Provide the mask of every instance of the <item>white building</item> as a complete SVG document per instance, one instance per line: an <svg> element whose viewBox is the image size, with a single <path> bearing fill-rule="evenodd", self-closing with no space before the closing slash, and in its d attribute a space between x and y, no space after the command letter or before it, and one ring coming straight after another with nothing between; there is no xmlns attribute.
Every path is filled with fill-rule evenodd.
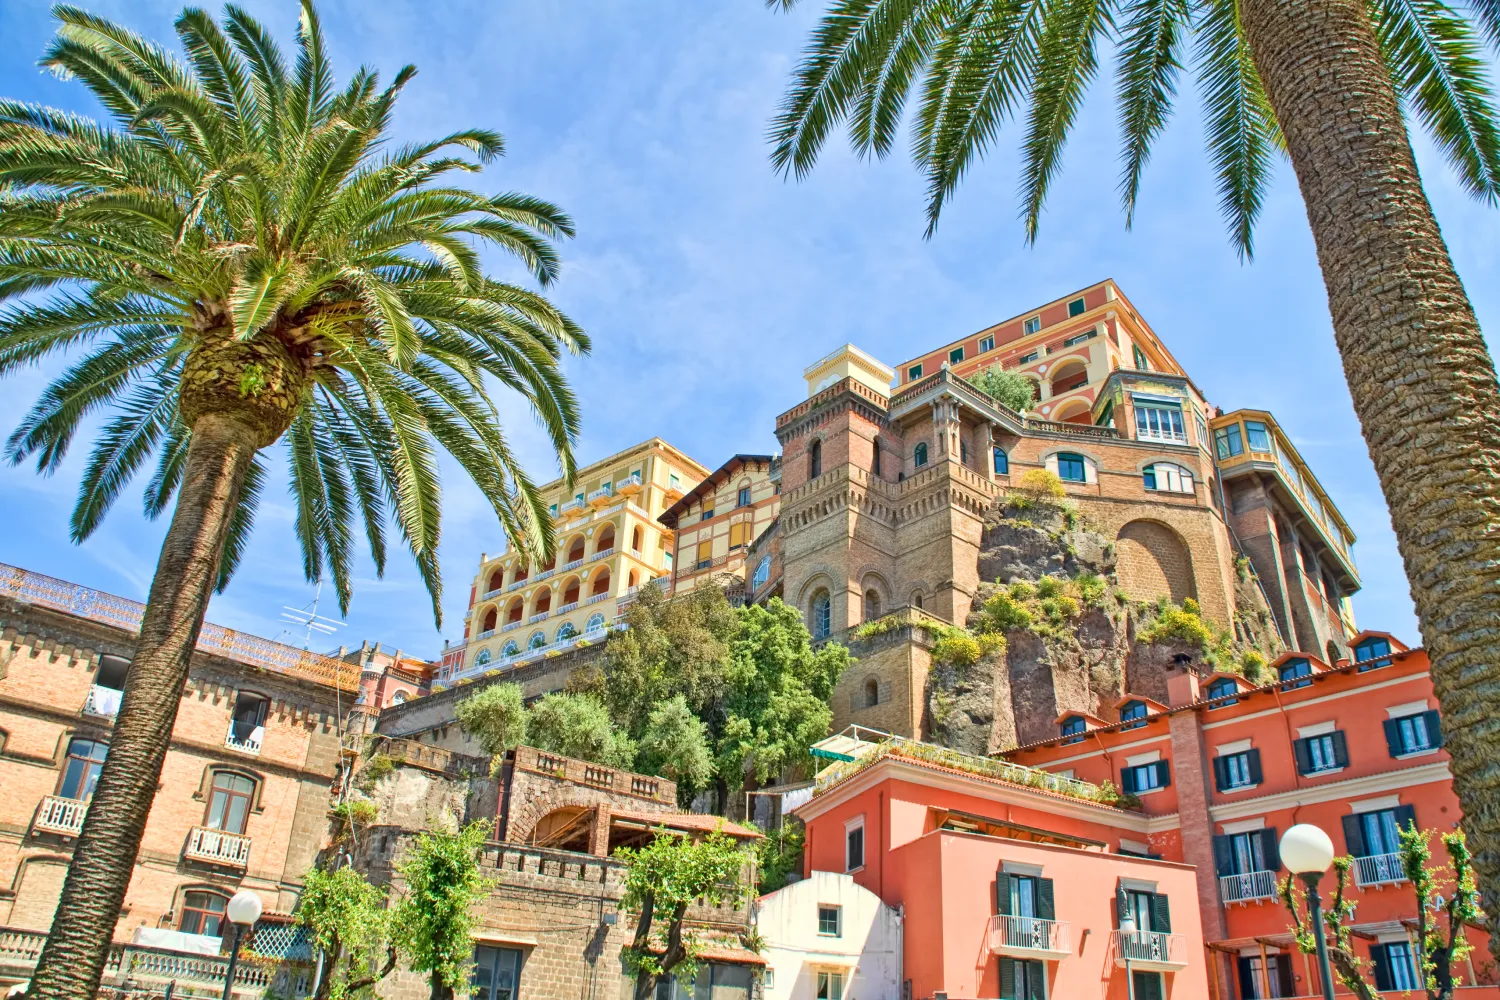
<svg viewBox="0 0 1500 1000"><path fill-rule="evenodd" d="M860 886L847 874L817 871L810 876L760 898L756 903L755 925L765 944L761 953L767 964L764 1000L901 1000L902 917L898 911L884 904L876 894Z"/></svg>

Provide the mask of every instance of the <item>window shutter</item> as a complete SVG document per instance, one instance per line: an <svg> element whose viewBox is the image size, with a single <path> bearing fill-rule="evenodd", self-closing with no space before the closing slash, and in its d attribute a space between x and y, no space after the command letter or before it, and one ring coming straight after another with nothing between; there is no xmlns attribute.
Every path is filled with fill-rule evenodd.
<svg viewBox="0 0 1500 1000"><path fill-rule="evenodd" d="M1125 891L1123 887L1117 884L1114 909L1115 925L1116 929L1120 926L1127 904Z"/></svg>
<svg viewBox="0 0 1500 1000"><path fill-rule="evenodd" d="M1049 920L1055 920L1055 900L1053 879L1037 878L1036 883L1037 894L1036 899L1037 916L1042 919Z"/></svg>
<svg viewBox="0 0 1500 1000"><path fill-rule="evenodd" d="M1346 767L1350 764L1345 734L1342 730L1337 730L1332 733L1336 767Z"/></svg>
<svg viewBox="0 0 1500 1000"><path fill-rule="evenodd" d="M1399 830L1406 830L1414 826L1416 822L1415 815L1415 811L1413 805L1398 805L1394 811L1394 816L1396 824Z"/></svg>
<svg viewBox="0 0 1500 1000"><path fill-rule="evenodd" d="M1388 719L1383 722L1383 726L1389 754L1393 759L1403 752L1399 730L1399 722L1395 719Z"/></svg>
<svg viewBox="0 0 1500 1000"><path fill-rule="evenodd" d="M1278 832L1277 828L1270 828L1259 831L1262 842L1262 855L1268 871L1280 872L1281 864L1279 853Z"/></svg>
<svg viewBox="0 0 1500 1000"><path fill-rule="evenodd" d="M1045 994L1046 965L1040 961L1027 961L1025 965L1029 987L1029 996L1036 998L1042 998Z"/></svg>
<svg viewBox="0 0 1500 1000"><path fill-rule="evenodd" d="M1216 873L1219 877L1223 877L1234 874L1233 865L1233 855L1230 837L1226 835L1215 835L1213 839L1213 849Z"/></svg>
<svg viewBox="0 0 1500 1000"><path fill-rule="evenodd" d="M1356 857L1363 857L1367 855L1367 851L1363 835L1360 814L1343 816L1342 820L1347 852Z"/></svg>
<svg viewBox="0 0 1500 1000"><path fill-rule="evenodd" d="M1213 758L1211 762L1213 771L1216 791L1224 791L1229 785L1226 759L1221 756Z"/></svg>
<svg viewBox="0 0 1500 1000"><path fill-rule="evenodd" d="M1015 1000L1016 996L1015 971L1015 960L1002 956L999 960L1000 1000Z"/></svg>
<svg viewBox="0 0 1500 1000"><path fill-rule="evenodd" d="M1170 787L1171 781L1170 768L1167 761L1163 760L1154 763L1159 779L1158 785L1162 788Z"/></svg>
<svg viewBox="0 0 1500 1000"><path fill-rule="evenodd" d="M1388 956L1386 952L1386 946L1382 944L1376 944L1371 947L1372 972L1377 990L1383 992L1395 990L1390 973Z"/></svg>
<svg viewBox="0 0 1500 1000"><path fill-rule="evenodd" d="M1153 972L1134 972L1135 1000L1163 1000L1163 995L1161 974Z"/></svg>
<svg viewBox="0 0 1500 1000"><path fill-rule="evenodd" d="M1137 790L1136 777L1137 767L1124 767L1121 772L1121 783L1122 791L1129 793L1133 793Z"/></svg>
<svg viewBox="0 0 1500 1000"><path fill-rule="evenodd" d="M1001 915L1011 915L1012 887L1012 876L1002 872L997 875L996 883L997 913Z"/></svg>
<svg viewBox="0 0 1500 1000"><path fill-rule="evenodd" d="M1247 760L1250 779L1253 784L1261 784L1263 781L1263 774L1261 760L1261 754L1259 748L1252 748L1247 753Z"/></svg>
<svg viewBox="0 0 1500 1000"><path fill-rule="evenodd" d="M1295 995L1295 988L1291 957L1289 953L1283 953L1275 957L1277 977L1280 988L1280 995L1284 997L1291 997Z"/></svg>
<svg viewBox="0 0 1500 1000"><path fill-rule="evenodd" d="M1441 747L1444 743L1440 713L1434 709L1423 713L1423 715L1433 747Z"/></svg>
<svg viewBox="0 0 1500 1000"><path fill-rule="evenodd" d="M1238 960L1238 968L1241 996L1246 997L1256 997L1258 985L1254 969L1248 956L1241 956Z"/></svg>
<svg viewBox="0 0 1500 1000"><path fill-rule="evenodd" d="M1308 747L1308 740L1304 738L1293 741L1293 748L1299 774L1308 774L1312 769L1311 759Z"/></svg>
<svg viewBox="0 0 1500 1000"><path fill-rule="evenodd" d="M1169 903L1168 897L1162 894L1153 893L1151 897L1152 931L1164 933L1171 931Z"/></svg>

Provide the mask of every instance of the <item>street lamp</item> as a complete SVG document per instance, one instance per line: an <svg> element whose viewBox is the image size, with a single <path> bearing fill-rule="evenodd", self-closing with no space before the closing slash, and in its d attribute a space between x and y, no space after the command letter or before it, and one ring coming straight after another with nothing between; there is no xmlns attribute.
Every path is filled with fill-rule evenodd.
<svg viewBox="0 0 1500 1000"><path fill-rule="evenodd" d="M1121 943L1121 949L1125 959L1125 965L1128 1000L1135 1000L1132 971L1130 965L1132 938L1136 931L1136 925L1133 915L1127 912L1119 920L1119 931Z"/></svg>
<svg viewBox="0 0 1500 1000"><path fill-rule="evenodd" d="M1289 871L1301 877L1306 887L1310 919L1315 940L1324 998L1334 1000L1332 973L1326 942L1321 911L1321 900L1317 889L1318 883L1333 861L1335 852L1333 843L1325 831L1311 824L1296 824L1289 828L1280 841L1281 859Z"/></svg>
<svg viewBox="0 0 1500 1000"><path fill-rule="evenodd" d="M231 1000L234 978L239 950L243 934L257 922L262 914L263 906L260 896L256 892L241 889L232 896L227 905L227 916L233 927L230 953L223 995L223 1000Z"/></svg>

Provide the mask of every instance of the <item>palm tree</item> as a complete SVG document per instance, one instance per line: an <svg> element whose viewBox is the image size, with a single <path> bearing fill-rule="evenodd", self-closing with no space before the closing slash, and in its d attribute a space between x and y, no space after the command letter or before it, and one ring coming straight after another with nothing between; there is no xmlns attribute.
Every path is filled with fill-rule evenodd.
<svg viewBox="0 0 1500 1000"><path fill-rule="evenodd" d="M1117 43L1119 119L1123 146L1121 192L1129 220L1153 141L1166 124L1184 63L1194 62L1207 118L1207 140L1234 246L1247 257L1272 158L1286 151L1304 196L1351 395L1391 514L1445 717L1455 787L1473 843L1486 912L1500 912L1500 659L1495 653L1500 625L1500 395L1492 362L1421 185L1402 113L1415 112L1473 194L1491 205L1500 197L1500 142L1480 37L1500 49L1500 1L1470 0L1468 17L1442 0L834 0L816 29L771 130L776 166L799 177L810 170L830 130L846 122L857 152L887 156L915 87L910 149L928 184L928 235L965 170L993 144L1008 117L1025 114L1022 193L1026 236L1034 241L1044 197L1105 43Z"/></svg>
<svg viewBox="0 0 1500 1000"><path fill-rule="evenodd" d="M263 26L232 6L221 22L190 8L175 21L186 63L125 28L68 6L54 9L60 25L43 64L86 85L110 116L108 125L36 104L0 100L0 300L0 374L74 349L83 353L47 387L7 444L12 462L35 456L42 473L57 469L86 417L111 408L89 461L70 526L75 542L87 538L141 466L156 457L144 500L149 517L175 501L106 762L76 847L33 989L48 998L92 998L125 893L210 592L224 587L246 547L268 464L264 449L283 440L306 578L330 577L346 611L360 526L377 569L383 570L390 519L405 538L440 619L438 450L446 450L484 492L508 536L524 551L549 556L552 544L547 508L503 436L491 392L495 383L528 399L569 477L579 412L558 365L565 352L587 352L584 333L540 294L487 277L477 248L493 246L518 259L543 286L559 274L554 239L573 235L570 221L556 206L518 193L488 196L448 182L503 152L499 134L474 128L412 145L391 145L387 135L396 98L415 72L407 66L384 88L367 68L336 90L312 0L303 0L293 68Z"/></svg>

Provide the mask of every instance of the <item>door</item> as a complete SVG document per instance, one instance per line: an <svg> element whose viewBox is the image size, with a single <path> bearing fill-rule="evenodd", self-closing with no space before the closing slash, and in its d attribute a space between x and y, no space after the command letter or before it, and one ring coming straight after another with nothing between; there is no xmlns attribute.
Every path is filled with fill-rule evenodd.
<svg viewBox="0 0 1500 1000"><path fill-rule="evenodd" d="M485 946L477 946L475 950L475 966L471 983L470 1000L518 1000L523 953L519 949Z"/></svg>

